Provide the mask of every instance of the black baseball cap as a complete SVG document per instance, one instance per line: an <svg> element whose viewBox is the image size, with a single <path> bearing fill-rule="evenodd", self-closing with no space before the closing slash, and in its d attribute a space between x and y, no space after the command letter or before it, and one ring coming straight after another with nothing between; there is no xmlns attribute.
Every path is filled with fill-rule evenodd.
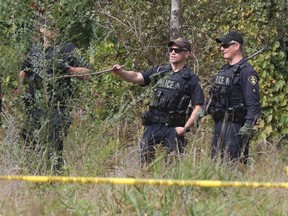
<svg viewBox="0 0 288 216"><path fill-rule="evenodd" d="M239 32L235 31L230 31L226 33L221 37L217 37L216 40L217 43L228 43L232 41L235 41L242 45L244 44L244 41L242 36Z"/></svg>
<svg viewBox="0 0 288 216"><path fill-rule="evenodd" d="M189 51L190 53L191 51L191 44L187 39L183 38L177 38L177 39L169 41L167 45L169 47L170 47L175 44L177 46L182 49L185 49Z"/></svg>

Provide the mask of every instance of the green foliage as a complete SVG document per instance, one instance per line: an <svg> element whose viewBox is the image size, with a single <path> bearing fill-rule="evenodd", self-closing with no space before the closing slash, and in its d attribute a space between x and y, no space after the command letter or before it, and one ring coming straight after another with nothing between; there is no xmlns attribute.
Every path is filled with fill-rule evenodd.
<svg viewBox="0 0 288 216"><path fill-rule="evenodd" d="M159 64L159 56L160 58L160 64L164 59L163 59L166 48L167 38L170 29L166 27L169 20L169 4L165 1L157 1L157 3L144 1L130 1L120 0L115 8L115 4L108 4L104 6L99 3L98 5L99 19L98 23L110 30L111 38L113 38L117 45L125 49L125 54L122 49L121 53L124 55L119 58L120 63L126 63L128 57L129 66L137 70L142 70L149 66Z"/></svg>
<svg viewBox="0 0 288 216"><path fill-rule="evenodd" d="M223 62L217 50L217 45L214 41L215 37L230 29L237 29L244 33L245 43L245 51L248 56L267 44L270 48L250 61L259 73L263 111L263 122L259 125L260 132L259 138L272 140L287 132L285 125L288 120L285 116L287 89L285 85L287 65L286 55L287 33L287 18L285 14L287 7L284 1L240 1L222 1L218 2L208 1L193 2L189 0L183 0L181 19L182 24L181 35L190 39L193 43L193 50L194 58L191 62L192 66L199 75L206 90L210 87L211 79ZM113 4L108 1L85 1L68 0L51 2L43 1L39 6L45 9L45 15L54 17L63 40L69 40L75 42L82 51L83 56L89 60L92 68L99 70L110 68L116 63L124 64L125 68L140 71L152 66L166 62L165 51L169 33L169 1L119 1ZM4 30L0 33L5 43L1 43L1 65L5 92L17 87L17 72L33 35L33 27L40 13L31 9L29 1L22 1L18 3L2 2L1 25ZM141 88L123 82L111 74L106 74L100 77L94 77L86 89L79 85L80 98L87 103L81 103L92 117L96 115L102 119L110 117L123 108L122 101L130 101L135 94L141 94ZM135 103L142 107L142 99ZM97 99L91 100L89 99L97 94ZM17 59L16 63L10 59ZM29 10L25 14L25 8ZM207 8L214 8L208 11Z"/></svg>
<svg viewBox="0 0 288 216"><path fill-rule="evenodd" d="M188 0L183 3L192 7L185 7L183 16L190 19L185 20L182 32L193 40L195 54L200 66L200 77L204 82L204 89L207 82L209 86L211 78L211 73L215 74L223 62L219 62L221 59L216 49L218 45L213 41L217 36L222 34L230 29L236 29L243 33L245 42L244 46L247 57L268 44L268 49L250 61L258 73L260 78L260 83L263 112L262 121L258 126L260 132L258 138L262 140L271 140L279 139L283 134L287 134L286 124L288 119L287 116L287 108L285 99L287 96L287 89L285 84L287 79L287 59L287 47L285 51L285 45L287 42L287 16L287 3L284 1L252 1L229 1L229 3L225 1L202 1L197 4L188 4L192 2ZM207 8L213 8L213 10L207 10Z"/></svg>
<svg viewBox="0 0 288 216"><path fill-rule="evenodd" d="M193 57L189 63L195 72L199 75L205 91L209 89L212 79L224 61L214 40L218 36L232 28L243 32L245 41L244 52L249 56L267 44L268 49L250 61L259 74L263 112L262 121L257 125L258 131L257 136L252 143L251 164L244 172L214 163L209 159L209 147L211 139L211 123L194 136L198 137L202 134L201 140L195 144L193 134L189 144L189 152L181 158L180 163L166 167L162 151L156 161L152 163L149 170L139 170L137 154L137 143L142 131L139 115L146 107L149 90L123 81L111 73L95 76L85 82L74 81L78 97L73 100L74 114L74 122L65 141L64 157L67 167L63 174L70 175L136 177L153 178L202 179L268 181L281 181L286 178L283 172L283 163L287 163L287 141L284 139L288 132L287 88L287 56L288 38L287 1L245 0L204 0L200 1L182 0L181 22L181 35L192 41L193 47ZM285 215L288 209L284 190L259 190L227 188L167 188L163 187L94 185L37 185L12 183L8 185L1 185L0 190L6 197L1 197L1 211L4 215L11 214L11 209L17 209L15 214L56 215L176 215L181 213L187 215L248 215ZM45 15L54 18L62 41L73 41L79 48L83 57L87 59L95 72L111 68L116 63L124 65L127 70L143 71L149 67L167 62L166 45L169 38L170 0L152 0L148 1L124 0L115 1L107 0L96 1L92 0L70 0L52 1L38 1L40 8L45 8ZM31 8L32 0L0 1L1 12L0 17L0 62L4 100L3 131L1 131L1 173L12 174L19 165L21 174L28 174L27 167L37 167L40 163L39 158L25 155L19 135L24 113L21 107L21 95L13 93L18 86L18 74L22 61L36 34L35 27L41 13ZM282 145L281 151L274 146Z"/></svg>

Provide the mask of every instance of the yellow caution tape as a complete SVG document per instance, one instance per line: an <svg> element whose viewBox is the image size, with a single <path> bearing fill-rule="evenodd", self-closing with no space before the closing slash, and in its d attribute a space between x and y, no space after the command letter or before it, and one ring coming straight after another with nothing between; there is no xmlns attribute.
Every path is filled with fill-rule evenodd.
<svg viewBox="0 0 288 216"><path fill-rule="evenodd" d="M235 187L258 188L288 188L288 183L284 182L275 183L269 182L241 182L209 180L182 180L166 179L168 180L162 179L146 179L126 178L122 178L88 177L72 177L66 176L68 177L54 176L0 176L0 180L5 180L12 181L14 180L19 181L23 181L43 183L53 182L66 183L71 183L94 184L109 184L132 185L145 185L168 186L188 186L211 187Z"/></svg>

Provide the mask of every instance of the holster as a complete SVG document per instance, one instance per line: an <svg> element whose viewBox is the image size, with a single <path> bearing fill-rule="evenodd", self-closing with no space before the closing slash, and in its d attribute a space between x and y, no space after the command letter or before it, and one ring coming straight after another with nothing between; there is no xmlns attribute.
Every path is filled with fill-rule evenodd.
<svg viewBox="0 0 288 216"><path fill-rule="evenodd" d="M146 112L142 113L141 120L142 118L142 124L146 126L152 124L153 123L152 120L153 114L152 113L148 111L149 112Z"/></svg>
<svg viewBox="0 0 288 216"><path fill-rule="evenodd" d="M226 112L228 112L228 118L227 120L232 122L241 123L241 124L245 122L246 111L243 108L242 110L238 109L230 109ZM215 122L216 121L222 121L224 119L225 115L225 111L221 109L217 109L213 110L212 108L212 111L210 110L209 114L211 114Z"/></svg>

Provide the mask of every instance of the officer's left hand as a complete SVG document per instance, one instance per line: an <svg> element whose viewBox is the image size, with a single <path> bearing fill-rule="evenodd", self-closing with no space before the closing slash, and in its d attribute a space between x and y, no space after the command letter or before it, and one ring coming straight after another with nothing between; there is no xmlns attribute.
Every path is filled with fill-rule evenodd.
<svg viewBox="0 0 288 216"><path fill-rule="evenodd" d="M247 123L245 123L244 126L241 127L238 134L237 135L237 136L250 137L251 137L253 133L253 129L252 125L251 125Z"/></svg>
<svg viewBox="0 0 288 216"><path fill-rule="evenodd" d="M202 107L201 109L197 111L194 122L194 126L197 128L198 128L201 120L205 115L205 111Z"/></svg>
<svg viewBox="0 0 288 216"><path fill-rule="evenodd" d="M184 136L186 132L184 128L185 127L175 127L176 133L181 137L183 137Z"/></svg>

